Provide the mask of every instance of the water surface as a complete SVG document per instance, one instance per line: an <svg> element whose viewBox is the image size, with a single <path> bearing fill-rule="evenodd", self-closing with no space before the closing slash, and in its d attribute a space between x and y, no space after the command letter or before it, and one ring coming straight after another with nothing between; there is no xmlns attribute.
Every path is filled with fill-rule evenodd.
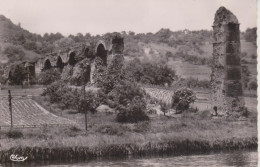
<svg viewBox="0 0 260 167"><path fill-rule="evenodd" d="M163 156L141 157L136 158L132 157L128 157L124 159L114 159L116 158L94 160L83 162L41 162L28 162L18 163L20 162L9 164L2 164L2 166L11 166L9 167L18 166L28 166L33 167L37 166L46 167L67 167L65 166L76 167L88 166L90 167L107 166L120 167L124 166L129 167L169 167L176 166L195 167L212 166L216 167L239 166L248 166L253 167L257 166L258 156L257 151L234 151L230 152L226 152L214 153L202 155L192 155L170 156Z"/></svg>

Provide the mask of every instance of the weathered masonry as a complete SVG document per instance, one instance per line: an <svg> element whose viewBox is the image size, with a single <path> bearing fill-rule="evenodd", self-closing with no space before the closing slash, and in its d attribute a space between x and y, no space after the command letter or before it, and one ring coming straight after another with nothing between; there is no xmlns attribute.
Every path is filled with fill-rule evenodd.
<svg viewBox="0 0 260 167"><path fill-rule="evenodd" d="M235 111L239 111L243 110L244 106L243 90L241 70L240 57L240 35L239 24L237 19L235 15L224 7L220 7L216 12L213 27L213 62L211 79L212 93L211 92L212 100L212 109L216 111L221 114L231 113Z"/></svg>
<svg viewBox="0 0 260 167"><path fill-rule="evenodd" d="M107 37L103 37L103 38L93 43L89 44L80 44L73 46L69 46L66 48L61 49L55 52L45 55L44 58L39 60L36 65L36 74L40 74L43 71L50 69L55 69L61 71L61 79L71 82L73 84L80 85L86 83L95 83L95 76L99 75L100 71L105 68L109 65L110 61L113 57L118 55L122 55L124 48L124 41L119 33L114 33Z"/></svg>

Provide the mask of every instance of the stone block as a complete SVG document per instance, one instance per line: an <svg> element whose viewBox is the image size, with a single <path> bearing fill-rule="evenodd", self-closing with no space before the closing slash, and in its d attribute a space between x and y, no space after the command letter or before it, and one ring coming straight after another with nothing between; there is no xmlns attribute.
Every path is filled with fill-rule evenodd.
<svg viewBox="0 0 260 167"><path fill-rule="evenodd" d="M226 80L240 80L241 78L241 71L240 67L228 67L226 70Z"/></svg>
<svg viewBox="0 0 260 167"><path fill-rule="evenodd" d="M234 81L232 82L230 82L226 83L226 96L231 97L243 96L242 84L240 82Z"/></svg>
<svg viewBox="0 0 260 167"><path fill-rule="evenodd" d="M240 65L240 57L234 54L227 54L226 57L226 65L230 65L231 66L236 65L234 66Z"/></svg>

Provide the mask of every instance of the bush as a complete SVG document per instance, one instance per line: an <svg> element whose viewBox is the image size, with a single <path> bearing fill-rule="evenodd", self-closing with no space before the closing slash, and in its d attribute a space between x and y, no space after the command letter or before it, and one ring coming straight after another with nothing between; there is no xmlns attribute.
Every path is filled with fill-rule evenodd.
<svg viewBox="0 0 260 167"><path fill-rule="evenodd" d="M126 65L124 69L124 72L127 79L137 82L147 84L159 85L163 86L166 84L171 85L174 80L175 76L175 71L169 68L165 65L161 64L153 64L148 62L144 63L142 63L139 59L135 59L126 64Z"/></svg>
<svg viewBox="0 0 260 167"><path fill-rule="evenodd" d="M120 112L117 114L116 121L124 123L128 122L135 123L141 121L149 120L149 118L146 114L146 104L144 98L144 91L135 83L128 81L121 80L108 95L107 100L108 98L108 105L113 108Z"/></svg>
<svg viewBox="0 0 260 167"><path fill-rule="evenodd" d="M106 98L105 94L101 91L96 92L90 91L86 91L85 94L85 98L84 95L84 89L79 90L70 88L60 81L56 82L55 82L48 86L47 87L43 92L42 96L48 96L50 101L50 103L56 103L62 109L74 109L78 111L79 112L86 112L87 110L92 112L92 114L101 103L105 103L106 99Z"/></svg>
<svg viewBox="0 0 260 167"><path fill-rule="evenodd" d="M23 85L23 83L27 78L27 72L25 68L23 63L18 63L20 62L16 63L15 63L11 65L9 75L9 83L12 85Z"/></svg>
<svg viewBox="0 0 260 167"><path fill-rule="evenodd" d="M8 139L9 138L18 139L18 138L22 138L23 137L23 133L21 131L15 130L11 130L7 132Z"/></svg>
<svg viewBox="0 0 260 167"><path fill-rule="evenodd" d="M92 91L86 91L85 94L85 98L84 96L83 89L80 93L79 91L77 96L78 98L78 102L76 102L78 106L78 111L83 113L89 111L93 113L96 112L96 108L102 103L106 100L105 99L103 92L101 91L96 92L96 93Z"/></svg>
<svg viewBox="0 0 260 167"><path fill-rule="evenodd" d="M189 109L189 105L194 102L196 98L195 94L191 89L185 88L182 88L178 89L178 90L174 92L174 94L172 98L172 107L176 109L177 112L178 110L182 112L183 111Z"/></svg>
<svg viewBox="0 0 260 167"><path fill-rule="evenodd" d="M68 89L64 87L66 87L66 86L63 82L57 81L53 83L52 84L47 86L44 90L42 94L42 96L49 96L51 104L52 103L57 103L61 101L61 98L64 93L65 89Z"/></svg>
<svg viewBox="0 0 260 167"><path fill-rule="evenodd" d="M38 78L38 82L39 84L48 85L54 82L59 80L60 78L60 71L57 69L51 69L41 72Z"/></svg>
<svg viewBox="0 0 260 167"><path fill-rule="evenodd" d="M139 99L140 98L135 98L128 106L122 107L119 109L119 113L117 115L116 119L118 122L125 123L136 123L141 121L145 121L149 120L149 118L146 114L145 111L146 105L144 101Z"/></svg>

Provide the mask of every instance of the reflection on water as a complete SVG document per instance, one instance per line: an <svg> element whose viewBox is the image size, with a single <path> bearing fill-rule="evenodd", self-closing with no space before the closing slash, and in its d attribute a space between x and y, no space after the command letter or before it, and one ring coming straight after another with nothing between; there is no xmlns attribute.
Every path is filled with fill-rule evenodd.
<svg viewBox="0 0 260 167"><path fill-rule="evenodd" d="M95 160L86 162L74 163L76 162L58 163L44 162L32 163L26 162L22 163L2 164L4 166L34 166L59 167L63 167L68 166L72 167L91 166L89 167L98 166L112 166L119 167L123 166L130 167L134 166L135 167L139 166L144 167L161 167L184 166L196 167L209 166L221 167L230 166L248 166L252 167L257 166L258 155L256 151L234 151L230 152L226 152L218 153L203 155L196 155L174 156L165 156L151 157L133 158L129 157L125 159L109 159Z"/></svg>

